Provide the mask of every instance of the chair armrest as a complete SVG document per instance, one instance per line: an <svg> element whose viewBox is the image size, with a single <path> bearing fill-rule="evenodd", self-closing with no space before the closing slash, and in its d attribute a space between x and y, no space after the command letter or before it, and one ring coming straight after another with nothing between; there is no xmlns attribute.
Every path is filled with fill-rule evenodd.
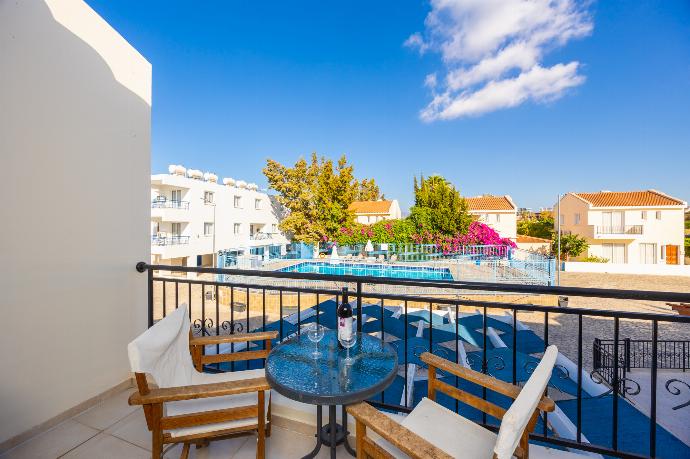
<svg viewBox="0 0 690 459"><path fill-rule="evenodd" d="M362 423L378 434L390 443L411 457L416 458L452 459L452 457L444 451L437 447L418 435L377 410L365 402L361 402L347 407L347 411L358 421Z"/></svg>
<svg viewBox="0 0 690 459"><path fill-rule="evenodd" d="M132 394L129 398L129 405L142 405L203 398L215 397L270 390L267 380L263 377L224 382L196 385L153 389L144 395L137 392Z"/></svg>
<svg viewBox="0 0 690 459"><path fill-rule="evenodd" d="M191 345L208 345L225 343L246 342L250 341L269 340L275 339L279 336L277 331L261 331L263 332L241 333L229 335L211 336L207 336L190 338L189 343Z"/></svg>
<svg viewBox="0 0 690 459"><path fill-rule="evenodd" d="M473 370L430 353L426 352L421 355L421 360L428 365L444 371L453 375L487 388L493 391L515 399L519 395L521 388L515 385L507 383L503 381ZM541 411L550 412L555 411L555 405L554 401L544 395L539 402L538 407Z"/></svg>

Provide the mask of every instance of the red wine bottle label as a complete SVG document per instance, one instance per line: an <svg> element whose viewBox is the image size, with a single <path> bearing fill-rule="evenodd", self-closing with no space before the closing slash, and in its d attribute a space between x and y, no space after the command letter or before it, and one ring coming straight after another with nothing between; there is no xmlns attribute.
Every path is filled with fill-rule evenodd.
<svg viewBox="0 0 690 459"><path fill-rule="evenodd" d="M338 318L338 339L346 340L350 340L352 335L352 317L346 318Z"/></svg>

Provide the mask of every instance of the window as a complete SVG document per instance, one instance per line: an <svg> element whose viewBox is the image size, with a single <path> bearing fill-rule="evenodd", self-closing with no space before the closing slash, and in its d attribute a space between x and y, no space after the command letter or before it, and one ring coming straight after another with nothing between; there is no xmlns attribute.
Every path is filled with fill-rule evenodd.
<svg viewBox="0 0 690 459"><path fill-rule="evenodd" d="M580 215L579 213L575 213L574 216L574 223L575 225L579 225L580 223Z"/></svg>
<svg viewBox="0 0 690 459"><path fill-rule="evenodd" d="M661 260L664 260L665 258L666 251L666 247L667 246L663 245L661 247Z"/></svg>
<svg viewBox="0 0 690 459"><path fill-rule="evenodd" d="M261 199L255 199L255 209L258 210L261 208Z"/></svg>
<svg viewBox="0 0 690 459"><path fill-rule="evenodd" d="M500 216L501 216L500 214L496 214L495 217L495 219L497 223L500 222Z"/></svg>
<svg viewBox="0 0 690 459"><path fill-rule="evenodd" d="M647 218L647 211L641 211L641 218L642 220L646 220Z"/></svg>
<svg viewBox="0 0 690 459"><path fill-rule="evenodd" d="M662 212L660 211L656 211L656 220L661 220L662 216Z"/></svg>
<svg viewBox="0 0 690 459"><path fill-rule="evenodd" d="M566 224L565 223L565 215L561 214L560 213L560 218L559 218L561 226L562 225Z"/></svg>
<svg viewBox="0 0 690 459"><path fill-rule="evenodd" d="M241 196L234 196L234 207L236 208L240 208L241 206Z"/></svg>
<svg viewBox="0 0 690 459"><path fill-rule="evenodd" d="M626 263L625 248L625 244L602 244L602 256L608 259L610 263Z"/></svg>
<svg viewBox="0 0 690 459"><path fill-rule="evenodd" d="M239 223L235 223L233 227L234 230L234 234L240 234L241 228L241 224Z"/></svg>
<svg viewBox="0 0 690 459"><path fill-rule="evenodd" d="M278 231L277 224L272 224L272 225L271 229L272 233L277 233Z"/></svg>
<svg viewBox="0 0 690 459"><path fill-rule="evenodd" d="M205 191L204 194L204 202L205 204L209 204L213 203L214 195L214 193L209 191Z"/></svg>
<svg viewBox="0 0 690 459"><path fill-rule="evenodd" d="M175 236L180 236L181 234L181 223L172 223L172 235Z"/></svg>
<svg viewBox="0 0 690 459"><path fill-rule="evenodd" d="M639 248L640 246L640 264L656 264L656 243L640 243Z"/></svg>
<svg viewBox="0 0 690 459"><path fill-rule="evenodd" d="M213 223L207 222L205 222L204 225L204 235L207 236L212 235L213 233Z"/></svg>
<svg viewBox="0 0 690 459"><path fill-rule="evenodd" d="M179 203L181 200L182 194L182 190L172 190L171 195L171 200Z"/></svg>

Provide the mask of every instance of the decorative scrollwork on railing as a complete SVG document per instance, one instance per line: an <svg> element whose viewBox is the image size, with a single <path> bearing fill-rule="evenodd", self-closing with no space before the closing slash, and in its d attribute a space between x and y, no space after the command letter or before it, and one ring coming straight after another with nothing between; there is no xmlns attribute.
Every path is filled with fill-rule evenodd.
<svg viewBox="0 0 690 459"><path fill-rule="evenodd" d="M553 371L559 379L569 379L570 375L568 369L562 365L555 363ZM537 361L527 361L523 367L525 371L528 375L531 375L537 367L538 363Z"/></svg>
<svg viewBox="0 0 690 459"><path fill-rule="evenodd" d="M241 322L232 322L227 320L222 322L221 327L223 330L231 334L234 333L241 333L244 329L244 324Z"/></svg>
<svg viewBox="0 0 690 459"><path fill-rule="evenodd" d="M680 395L682 391L677 385L682 385L686 387L690 392L690 385L688 382L677 379L671 379L666 382L665 387L668 392L673 395L676 396ZM674 410L678 410L690 406L690 399L687 401L671 408Z"/></svg>
<svg viewBox="0 0 690 459"><path fill-rule="evenodd" d="M634 380L626 377L618 378L618 384L617 393L625 397L625 396L638 395L641 391L641 385ZM593 370L590 374L592 381L596 384L602 384L608 387L607 391L596 396L596 398L601 398L613 393L613 382L609 381L605 376L601 374L599 370Z"/></svg>
<svg viewBox="0 0 690 459"><path fill-rule="evenodd" d="M203 336L212 334L208 331L213 328L214 324L213 320L210 317L205 319L195 319L192 325L194 335L199 335Z"/></svg>
<svg viewBox="0 0 690 459"><path fill-rule="evenodd" d="M480 356L476 354L468 354L466 358L466 362L472 367L492 377L495 377L490 370L499 371L505 368L505 362L502 357L498 356L492 356L485 360Z"/></svg>

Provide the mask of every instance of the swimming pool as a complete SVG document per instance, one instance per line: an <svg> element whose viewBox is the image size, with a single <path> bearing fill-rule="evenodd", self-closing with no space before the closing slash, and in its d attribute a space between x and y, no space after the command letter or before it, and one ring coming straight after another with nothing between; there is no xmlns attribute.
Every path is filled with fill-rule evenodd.
<svg viewBox="0 0 690 459"><path fill-rule="evenodd" d="M417 266L405 266L397 265L342 263L333 264L329 262L302 262L295 265L283 268L278 271L283 272L312 273L331 275L347 275L381 277L407 279L434 280L454 280L448 268L440 268Z"/></svg>

